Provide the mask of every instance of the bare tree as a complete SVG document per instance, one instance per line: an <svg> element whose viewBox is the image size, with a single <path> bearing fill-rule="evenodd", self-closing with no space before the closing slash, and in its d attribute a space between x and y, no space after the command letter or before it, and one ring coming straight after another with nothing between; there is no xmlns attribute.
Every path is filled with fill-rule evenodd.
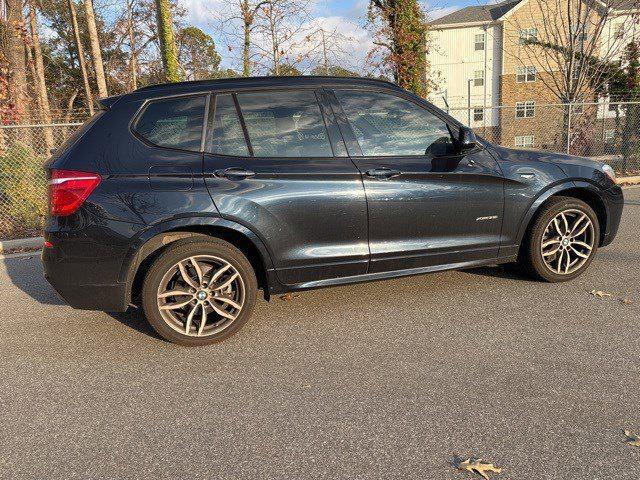
<svg viewBox="0 0 640 480"><path fill-rule="evenodd" d="M7 110L15 120L28 112L27 73L27 65L25 53L25 44L24 37L25 33L22 9L22 0L6 0L6 21L0 20L0 47L6 58L8 70L7 90L10 104Z"/></svg>
<svg viewBox="0 0 640 480"><path fill-rule="evenodd" d="M299 48L305 41L305 34L309 26L311 7L311 0L270 0L261 7L257 19L256 30L260 38L256 45L259 57L263 61L262 66L268 68L273 75L281 75L281 66L286 63L290 66L294 66L302 61L304 56L300 54Z"/></svg>
<svg viewBox="0 0 640 480"><path fill-rule="evenodd" d="M637 15L617 16L615 23L617 32L611 32L615 12L604 3L581 0L529 0L507 23L507 27L513 34L506 40L518 44L520 48L505 48L505 50L518 52L516 62L522 67L533 64L540 73L537 77L554 96L562 103L570 103L584 100L598 95L606 82L611 63L620 56L626 44L623 40L624 32L632 28L631 24L637 21Z"/></svg>
<svg viewBox="0 0 640 480"><path fill-rule="evenodd" d="M68 6L71 19L75 42L83 83L84 90L88 108L91 115L94 113L93 98L90 86L84 53L84 49L82 43L77 19L77 15L75 7L74 0L68 0Z"/></svg>
<svg viewBox="0 0 640 480"><path fill-rule="evenodd" d="M138 64L136 48L136 39L133 15L133 0L126 0L127 12L127 17L126 21L127 25L127 34L129 42L130 53L131 89L136 91L138 80Z"/></svg>
<svg viewBox="0 0 640 480"><path fill-rule="evenodd" d="M155 0L157 17L157 27L165 79L167 82L175 82L179 81L179 65L177 57L177 51L173 27L173 17L169 0Z"/></svg>
<svg viewBox="0 0 640 480"><path fill-rule="evenodd" d="M33 55L34 59L33 66L34 87L38 104L41 121L46 124L51 124L51 112L46 83L43 57L38 28L35 0L29 1L29 9L28 13L31 39L31 45L33 49ZM48 127L44 129L44 139L47 152L54 146L52 130Z"/></svg>
<svg viewBox="0 0 640 480"><path fill-rule="evenodd" d="M93 0L84 0L84 6L85 10L88 34L96 81L100 97L105 97L108 95L105 75L100 45L93 4Z"/></svg>
<svg viewBox="0 0 640 480"><path fill-rule="evenodd" d="M337 71L341 71L343 75L352 74L346 67L357 69L357 67L350 56L349 49L354 44L355 40L351 37L341 34L336 27L332 29L325 28L323 24L313 26L314 28L304 36L304 42L299 45L298 50L297 60L301 61L306 60L311 70L312 74L329 75L335 74Z"/></svg>

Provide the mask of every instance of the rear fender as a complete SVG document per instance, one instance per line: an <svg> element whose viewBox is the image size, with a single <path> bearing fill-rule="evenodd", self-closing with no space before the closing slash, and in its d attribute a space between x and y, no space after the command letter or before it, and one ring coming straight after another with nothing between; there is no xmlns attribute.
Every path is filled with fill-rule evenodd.
<svg viewBox="0 0 640 480"><path fill-rule="evenodd" d="M259 254L266 273L273 270L271 255L264 241L250 229L237 223L218 217L198 216L200 217L192 217L173 219L154 225L140 233L129 248L120 271L119 282L127 284L128 299L129 301L134 278L139 267L146 258L158 249L179 239L205 235L208 228L224 229L243 236L253 245Z"/></svg>

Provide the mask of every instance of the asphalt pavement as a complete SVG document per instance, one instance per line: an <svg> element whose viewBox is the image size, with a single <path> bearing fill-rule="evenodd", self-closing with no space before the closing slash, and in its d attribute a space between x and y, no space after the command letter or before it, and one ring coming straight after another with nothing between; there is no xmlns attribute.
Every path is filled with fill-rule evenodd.
<svg viewBox="0 0 640 480"><path fill-rule="evenodd" d="M74 310L64 305L44 280L38 255L0 259L0 475L1 479L176 478L256 478L463 479L475 477L451 467L459 459L475 455L504 468L491 479L635 479L640 476L640 448L625 444L622 428L640 432L640 187L625 190L627 200L620 232L614 244L599 251L589 271L572 282L554 285L532 281L502 267L455 271L295 294L290 300L259 301L252 320L240 333L220 345L195 349L174 346L157 338L137 312L114 314ZM612 294L601 298L588 293L594 290Z"/></svg>

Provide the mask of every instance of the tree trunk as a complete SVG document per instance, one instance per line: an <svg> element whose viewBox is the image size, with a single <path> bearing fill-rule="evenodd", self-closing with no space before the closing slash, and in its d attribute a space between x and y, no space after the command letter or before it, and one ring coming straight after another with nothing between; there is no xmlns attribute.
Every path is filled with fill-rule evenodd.
<svg viewBox="0 0 640 480"><path fill-rule="evenodd" d="M36 8L32 0L29 5L29 18L30 30L34 55L34 87L40 111L40 120L45 124L51 124L51 117L50 106L47 91L42 52L39 37L36 12ZM52 132L49 127L44 127L44 140L47 153L54 147L54 141Z"/></svg>
<svg viewBox="0 0 640 480"><path fill-rule="evenodd" d="M7 59L9 70L9 80L7 88L10 101L14 108L16 120L27 117L28 113L27 69L25 44L19 30L24 21L22 11L22 0L6 0L7 12L7 21L2 23L2 50L5 54Z"/></svg>
<svg viewBox="0 0 640 480"><path fill-rule="evenodd" d="M250 30L251 26L250 19L246 16L250 14L247 12L243 15L244 19L244 26L243 24L244 32L243 55L243 76L247 77L250 76L250 63L249 59L250 53ZM245 0L246 8L249 8L247 3Z"/></svg>
<svg viewBox="0 0 640 480"><path fill-rule="evenodd" d="M84 4L86 15L87 26L90 42L91 52L98 90L99 96L104 98L108 95L107 90L106 81L97 28L94 8L92 0L84 0Z"/></svg>
<svg viewBox="0 0 640 480"><path fill-rule="evenodd" d="M136 49L135 34L133 24L132 5L130 1L127 1L128 19L128 33L131 52L130 64L131 72L131 89L136 91L137 87L137 74L138 70Z"/></svg>
<svg viewBox="0 0 640 480"><path fill-rule="evenodd" d="M64 123L67 124L71 123L71 113L72 115L75 100L78 94L78 90L74 90L71 95L67 101L67 106L65 114ZM66 137L70 134L70 130L68 126L66 126L64 136Z"/></svg>
<svg viewBox="0 0 640 480"><path fill-rule="evenodd" d="M162 60L166 82L179 82L179 68L176 48L173 30L171 8L168 0L155 0L157 17L158 31Z"/></svg>
<svg viewBox="0 0 640 480"><path fill-rule="evenodd" d="M87 71L85 58L78 25L76 12L74 2L74 0L68 0L69 11L71 18L75 41L83 82L83 85L90 115L94 114L93 98L90 87Z"/></svg>
<svg viewBox="0 0 640 480"><path fill-rule="evenodd" d="M269 30L272 44L273 68L273 72L275 76L280 76L280 67L279 46L273 9L273 4L269 2Z"/></svg>

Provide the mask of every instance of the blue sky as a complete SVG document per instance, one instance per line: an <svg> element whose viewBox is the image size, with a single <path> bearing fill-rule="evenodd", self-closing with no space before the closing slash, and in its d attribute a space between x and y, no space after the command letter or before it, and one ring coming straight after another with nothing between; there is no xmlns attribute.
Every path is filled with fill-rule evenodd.
<svg viewBox="0 0 640 480"><path fill-rule="evenodd" d="M313 4L310 29L316 28L321 25L323 29L334 31L345 37L344 46L335 49L344 51L336 54L336 58L341 56L340 62L362 71L365 66L365 58L367 53L373 46L370 32L366 31L366 14L369 0L315 0ZM230 0L177 0L187 11L187 21L201 28L212 36L218 45L218 50L223 58L223 66L237 68L237 56L233 50L229 51L228 42L220 33L220 24L219 19L229 7ZM428 17L432 19L440 17L465 6L479 4L479 0L422 0L421 4Z"/></svg>

